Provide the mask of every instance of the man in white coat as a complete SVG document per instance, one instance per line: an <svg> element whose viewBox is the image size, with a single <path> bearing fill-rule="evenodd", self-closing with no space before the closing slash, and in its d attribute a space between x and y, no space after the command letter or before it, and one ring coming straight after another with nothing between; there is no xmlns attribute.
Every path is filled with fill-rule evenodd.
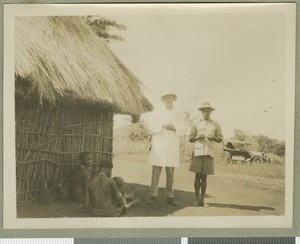
<svg viewBox="0 0 300 244"><path fill-rule="evenodd" d="M168 204L176 206L178 205L174 198L173 190L174 180L174 172L176 167L179 167L180 153L180 136L186 133L182 114L174 108L173 104L177 97L175 94L169 93L164 95L160 98L164 104L161 109L154 111L148 128L152 134L152 143L149 158L149 162L152 166L152 176L150 193L151 197L147 203L151 205L156 203L158 192L159 179L161 174L162 168L165 167L166 177L166 195Z"/></svg>

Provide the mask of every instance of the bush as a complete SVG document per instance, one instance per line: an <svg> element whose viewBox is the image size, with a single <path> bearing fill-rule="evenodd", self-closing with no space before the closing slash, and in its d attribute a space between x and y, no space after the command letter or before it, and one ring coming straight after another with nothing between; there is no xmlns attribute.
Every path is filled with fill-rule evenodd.
<svg viewBox="0 0 300 244"><path fill-rule="evenodd" d="M246 149L258 151L266 153L271 153L278 156L283 157L285 156L285 142L276 140L264 135L253 135L251 136L249 135L243 131L239 130L234 130L234 137L231 139L243 141L248 141L252 143L252 145Z"/></svg>
<svg viewBox="0 0 300 244"><path fill-rule="evenodd" d="M285 154L285 144L284 142L280 142L276 140L263 135L258 135L260 136L255 136L253 137L256 142L257 142L257 146L259 151L267 153L272 153L279 156L283 157Z"/></svg>
<svg viewBox="0 0 300 244"><path fill-rule="evenodd" d="M285 144L284 142L281 142L277 143L274 147L273 152L274 154L279 156L281 157L285 156Z"/></svg>
<svg viewBox="0 0 300 244"><path fill-rule="evenodd" d="M142 141L147 140L149 135L149 131L145 122L141 120L141 121L135 124L132 124L130 128L129 138L134 141Z"/></svg>
<svg viewBox="0 0 300 244"><path fill-rule="evenodd" d="M244 131L236 129L234 131L234 139L238 140L239 141L245 141L249 140L249 137Z"/></svg>

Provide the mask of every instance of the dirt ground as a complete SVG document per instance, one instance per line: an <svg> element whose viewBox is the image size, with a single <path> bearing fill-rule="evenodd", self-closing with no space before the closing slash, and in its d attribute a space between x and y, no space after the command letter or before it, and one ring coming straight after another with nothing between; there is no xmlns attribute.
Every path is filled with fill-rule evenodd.
<svg viewBox="0 0 300 244"><path fill-rule="evenodd" d="M194 174L188 171L189 163L183 163L180 167L175 170L175 198L181 206L171 206L166 204L166 199L164 195L165 173L163 170L160 180L160 185L158 201L157 205L150 206L145 203L149 198L149 187L151 176L151 166L146 163L137 162L125 160L114 160L113 176L122 176L128 184L132 185L137 191L141 199L141 203L137 206L129 210L125 217L176 216L244 216L267 215L284 215L284 185L274 190L273 186L261 188L258 182L254 183L252 181L247 183L247 179L240 181L235 177L231 175L217 170L215 176L208 176L208 183L206 203L211 206L208 208L199 207L197 208L190 206L194 201L194 191L193 186ZM89 217L83 210L83 204L70 201L56 201L48 205L43 205L37 202L24 205L18 206L17 211L18 218L40 218L63 217Z"/></svg>

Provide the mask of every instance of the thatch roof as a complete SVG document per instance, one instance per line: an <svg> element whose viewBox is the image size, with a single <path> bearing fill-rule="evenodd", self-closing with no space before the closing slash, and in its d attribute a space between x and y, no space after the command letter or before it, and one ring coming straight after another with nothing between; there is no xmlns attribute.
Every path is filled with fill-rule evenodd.
<svg viewBox="0 0 300 244"><path fill-rule="evenodd" d="M43 17L19 17L15 18L15 62L16 94L28 97L35 95L38 97L40 104L46 102L55 105L67 97L71 98L77 101L96 104L113 108L116 112L132 114L137 114L152 110L152 106L141 92L140 88L142 84L132 72L120 61L103 40L94 33L90 26L85 23L82 17L67 16Z"/></svg>

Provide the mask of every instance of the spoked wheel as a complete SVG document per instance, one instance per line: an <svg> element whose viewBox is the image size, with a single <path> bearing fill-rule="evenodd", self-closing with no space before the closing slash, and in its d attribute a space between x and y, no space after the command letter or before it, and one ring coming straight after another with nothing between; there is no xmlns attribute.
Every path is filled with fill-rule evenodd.
<svg viewBox="0 0 300 244"><path fill-rule="evenodd" d="M223 152L221 155L222 160L227 163L230 163L231 159L230 154L229 152Z"/></svg>
<svg viewBox="0 0 300 244"><path fill-rule="evenodd" d="M254 157L253 160L254 163L259 163L257 164L261 163L264 163L264 160L260 157Z"/></svg>

